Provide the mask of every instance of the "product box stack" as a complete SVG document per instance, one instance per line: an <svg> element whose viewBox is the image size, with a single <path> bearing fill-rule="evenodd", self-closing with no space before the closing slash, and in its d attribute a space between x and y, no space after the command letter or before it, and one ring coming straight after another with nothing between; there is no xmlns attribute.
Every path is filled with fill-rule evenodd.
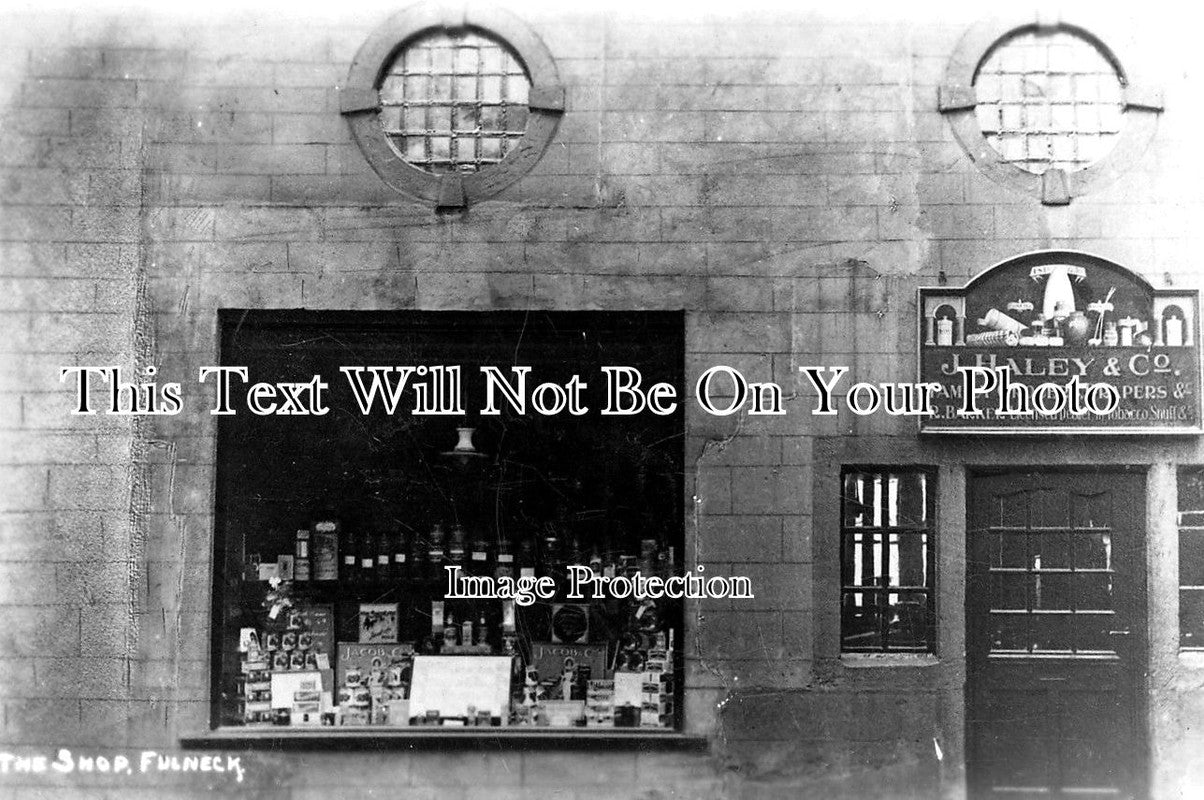
<svg viewBox="0 0 1204 800"><path fill-rule="evenodd" d="M237 678L236 690L238 697L237 715L242 724L251 726L270 725L272 721L271 678L269 663L260 649L256 640L251 646L241 652L240 673Z"/></svg>
<svg viewBox="0 0 1204 800"><path fill-rule="evenodd" d="M320 674L315 674L297 686L292 693L292 702L289 711L289 724L293 726L317 726L321 724L321 717L324 704L321 690L322 684Z"/></svg>
<svg viewBox="0 0 1204 800"><path fill-rule="evenodd" d="M237 722L246 725L299 725L320 724L322 712L329 706L328 694L331 681L330 658L333 648L333 612L330 606L311 605L288 609L284 629L267 630L251 627L241 628L238 642L239 672L235 681L235 692L238 700L235 712Z"/></svg>
<svg viewBox="0 0 1204 800"><path fill-rule="evenodd" d="M672 676L669 654L672 650L672 631L670 631L668 645L664 642L664 633L659 633L656 647L649 650L641 680L640 727L665 728L672 727L674 714Z"/></svg>
<svg viewBox="0 0 1204 800"><path fill-rule="evenodd" d="M364 644L356 642L339 642L337 646L336 694L337 704L337 724L345 726L386 725L395 727L409 725L408 696L414 653L411 645L398 643L376 644Z"/></svg>
<svg viewBox="0 0 1204 800"><path fill-rule="evenodd" d="M615 680L589 680L586 698L586 727L614 727L615 721L614 712Z"/></svg>

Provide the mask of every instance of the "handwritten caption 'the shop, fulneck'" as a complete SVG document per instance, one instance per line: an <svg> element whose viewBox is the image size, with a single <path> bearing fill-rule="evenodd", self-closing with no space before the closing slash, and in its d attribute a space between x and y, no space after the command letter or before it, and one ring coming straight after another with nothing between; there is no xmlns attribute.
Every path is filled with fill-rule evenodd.
<svg viewBox="0 0 1204 800"><path fill-rule="evenodd" d="M192 754L184 755L145 750L134 753L114 753L102 754L77 752L61 747L53 754L0 752L0 776L37 775L71 775L76 774L128 776L172 773L179 774L227 775L236 782L242 783L246 774L241 757L224 754Z"/></svg>

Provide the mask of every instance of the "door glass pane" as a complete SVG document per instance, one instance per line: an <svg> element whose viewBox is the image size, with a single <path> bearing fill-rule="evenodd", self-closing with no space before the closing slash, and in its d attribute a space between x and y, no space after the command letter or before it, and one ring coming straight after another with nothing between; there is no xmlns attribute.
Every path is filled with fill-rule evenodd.
<svg viewBox="0 0 1204 800"><path fill-rule="evenodd" d="M1077 528L1084 528L1107 527L1111 524L1111 500L1108 493L1100 493L1096 494L1075 494L1071 496L1072 525Z"/></svg>
<svg viewBox="0 0 1204 800"><path fill-rule="evenodd" d="M1109 632L1115 629L1116 619L1114 615L1108 614L1078 614L1075 618L1078 635L1077 649L1081 652L1114 652L1115 641Z"/></svg>
<svg viewBox="0 0 1204 800"><path fill-rule="evenodd" d="M997 518L994 522L998 526L1024 529L1028 526L1028 519L1029 505L1028 500L1029 492L1018 492L1013 494L999 496L997 500L998 504Z"/></svg>
<svg viewBox="0 0 1204 800"><path fill-rule="evenodd" d="M1026 533L1022 532L993 532L984 535L989 536L991 543L990 566L997 567L1023 568L1028 565Z"/></svg>
<svg viewBox="0 0 1204 800"><path fill-rule="evenodd" d="M1178 526L1183 527L1204 526L1204 470L1194 468L1189 470L1181 470L1178 477L1178 507L1179 515Z"/></svg>
<svg viewBox="0 0 1204 800"><path fill-rule="evenodd" d="M993 630L991 651L996 652L1028 652L1031 643L1028 628L1029 614L992 614L990 620Z"/></svg>
<svg viewBox="0 0 1204 800"><path fill-rule="evenodd" d="M1072 581L1074 577L1071 573L1038 573L1033 576L1033 608L1043 610L1064 610L1068 611L1072 609Z"/></svg>
<svg viewBox="0 0 1204 800"><path fill-rule="evenodd" d="M1179 566L1180 576L1179 580L1181 586L1204 586L1204 530L1181 530L1179 540Z"/></svg>
<svg viewBox="0 0 1204 800"><path fill-rule="evenodd" d="M1112 567L1112 537L1110 532L1099 532L1095 533L1077 533L1074 537L1074 555L1076 568L1085 568L1108 569Z"/></svg>
<svg viewBox="0 0 1204 800"><path fill-rule="evenodd" d="M1113 595L1113 575L1109 573L1075 573L1075 582L1077 610L1114 610Z"/></svg>
<svg viewBox="0 0 1204 800"><path fill-rule="evenodd" d="M1069 568L1072 564L1071 535L1065 531L1052 531L1032 534L1030 538L1032 551L1032 567L1036 569Z"/></svg>
<svg viewBox="0 0 1204 800"><path fill-rule="evenodd" d="M1030 575L1022 573L991 573L991 580L992 585L990 606L992 610L1027 610L1027 586Z"/></svg>
<svg viewBox="0 0 1204 800"><path fill-rule="evenodd" d="M1029 618L1032 629L1033 648L1035 652L1069 652L1073 650L1075 638L1074 633L1074 620L1070 614L1034 614Z"/></svg>
<svg viewBox="0 0 1204 800"><path fill-rule="evenodd" d="M1180 621L1181 639L1180 643L1182 647L1204 648L1204 590L1180 590Z"/></svg>
<svg viewBox="0 0 1204 800"><path fill-rule="evenodd" d="M1069 519L1069 504L1066 492L1047 489L1039 489L1029 494L1031 504L1030 511L1032 528L1063 528L1068 527Z"/></svg>

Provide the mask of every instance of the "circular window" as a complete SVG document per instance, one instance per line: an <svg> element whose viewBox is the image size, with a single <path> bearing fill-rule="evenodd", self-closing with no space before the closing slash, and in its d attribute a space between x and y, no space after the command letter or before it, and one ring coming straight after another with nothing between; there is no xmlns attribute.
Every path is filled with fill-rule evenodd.
<svg viewBox="0 0 1204 800"><path fill-rule="evenodd" d="M1006 161L1038 175L1053 167L1072 172L1098 161L1111 150L1120 134L1124 112L1123 79L1104 53L1087 39L1070 31L1054 30L1019 31L1001 42L985 57L974 79L977 121L989 145Z"/></svg>
<svg viewBox="0 0 1204 800"><path fill-rule="evenodd" d="M530 80L516 53L502 41L482 31L464 29L426 33L406 43L385 74L380 91L381 110L378 118L399 159L428 173L473 172L502 161L526 132Z"/></svg>
<svg viewBox="0 0 1204 800"><path fill-rule="evenodd" d="M965 35L951 59L939 95L940 110L948 117L956 138L973 161L992 179L1039 197L1045 204L1064 204L1115 179L1139 156L1152 138L1161 104L1161 93L1133 77L1115 51L1105 47L1100 39L1075 26L1031 21L995 19L977 25Z"/></svg>
<svg viewBox="0 0 1204 800"><path fill-rule="evenodd" d="M357 53L340 96L341 112L348 118L354 138L376 173L396 190L434 202L438 208L457 208L498 193L537 164L553 135L564 108L564 93L550 55L537 36L513 16L498 10L474 8L471 18L454 14L437 5L424 4L402 11L379 28Z"/></svg>

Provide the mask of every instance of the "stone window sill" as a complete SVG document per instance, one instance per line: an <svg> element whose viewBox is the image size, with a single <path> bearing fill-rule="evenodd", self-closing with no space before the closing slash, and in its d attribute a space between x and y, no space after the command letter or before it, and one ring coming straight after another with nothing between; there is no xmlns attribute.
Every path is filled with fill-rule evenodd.
<svg viewBox="0 0 1204 800"><path fill-rule="evenodd" d="M302 750L398 750L506 749L572 749L707 750L710 741L704 736L673 731L629 729L595 730L544 730L528 728L431 729L413 728L340 728L318 727L308 730L268 728L225 727L181 739L180 744L185 749Z"/></svg>
<svg viewBox="0 0 1204 800"><path fill-rule="evenodd" d="M840 662L843 666L856 669L867 668L900 668L931 667L940 665L939 657L931 654L891 653L880 654L874 653L849 653L841 655Z"/></svg>

